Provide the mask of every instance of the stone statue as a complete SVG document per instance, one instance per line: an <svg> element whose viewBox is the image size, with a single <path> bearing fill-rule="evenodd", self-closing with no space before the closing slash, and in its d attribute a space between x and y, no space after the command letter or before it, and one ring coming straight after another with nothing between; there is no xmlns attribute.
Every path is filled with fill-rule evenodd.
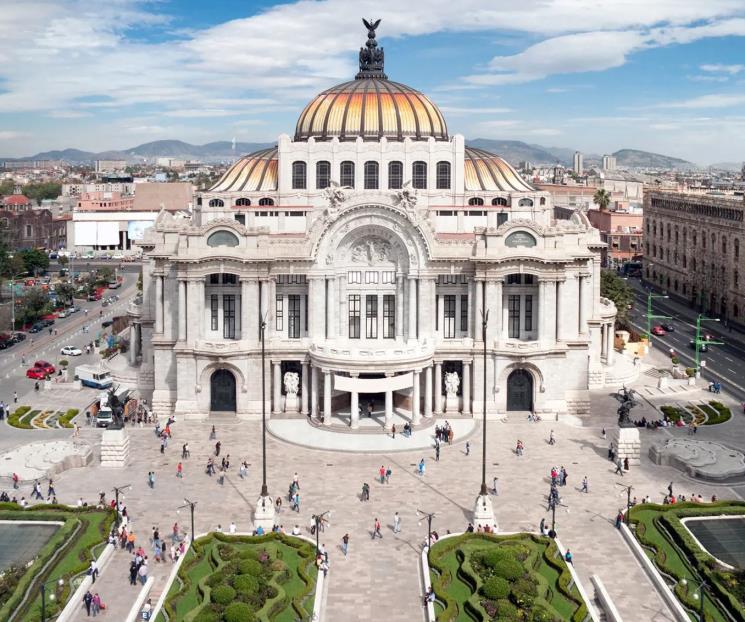
<svg viewBox="0 0 745 622"><path fill-rule="evenodd" d="M107 403L112 412L112 423L109 427L109 429L120 429L124 426L123 418L124 402L123 404L116 394L118 387L112 386L108 392Z"/></svg>
<svg viewBox="0 0 745 622"><path fill-rule="evenodd" d="M398 205L405 209L408 212L414 210L416 206L418 198L416 189L411 186L411 182L408 181L404 183L403 187L394 194L394 199Z"/></svg>
<svg viewBox="0 0 745 622"><path fill-rule="evenodd" d="M445 388L447 397L456 397L458 389L460 384L460 380L457 372L446 372L444 380Z"/></svg>
<svg viewBox="0 0 745 622"><path fill-rule="evenodd" d="M638 405L640 403L635 399L636 393L633 389L626 389L625 384L614 396L620 403L617 413L619 418L618 421L619 427L634 427L634 424L630 421L629 414L632 408Z"/></svg>
<svg viewBox="0 0 745 622"><path fill-rule="evenodd" d="M323 193L328 202L326 213L331 219L335 219L338 215L339 210L346 199L345 190L350 189L347 187L342 187L336 182L332 180L329 185L324 189Z"/></svg>
<svg viewBox="0 0 745 622"><path fill-rule="evenodd" d="M384 72L384 52L383 47L379 48L376 39L376 31L381 21L380 19L374 21L362 18L362 21L367 29L367 34L368 38L364 48L360 48L359 57L359 71L356 77L357 79L366 78L379 78L386 79L387 77Z"/></svg>
<svg viewBox="0 0 745 622"><path fill-rule="evenodd" d="M299 374L296 372L291 372L287 371L289 372L285 372L283 381L286 394L291 397L296 397L298 393L299 387Z"/></svg>
<svg viewBox="0 0 745 622"><path fill-rule="evenodd" d="M366 263L371 266L388 260L390 255L391 250L390 243L385 240L378 238L367 238L354 245L351 250L351 258L354 263Z"/></svg>

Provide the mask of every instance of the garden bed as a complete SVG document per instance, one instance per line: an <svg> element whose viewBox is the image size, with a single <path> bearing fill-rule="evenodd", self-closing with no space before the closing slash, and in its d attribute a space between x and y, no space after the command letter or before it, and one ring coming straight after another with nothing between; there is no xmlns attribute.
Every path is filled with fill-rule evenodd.
<svg viewBox="0 0 745 622"><path fill-rule="evenodd" d="M230 536L214 533L198 539L191 546L178 573L177 580L170 588L164 607L169 620L189 622L252 622L256 620L271 620L279 622L292 622L298 619L310 619L313 613L313 593L316 580L315 547L309 542L281 534L270 534L263 536Z"/></svg>
<svg viewBox="0 0 745 622"><path fill-rule="evenodd" d="M710 400L707 404L703 402L698 404L690 403L683 407L671 405L664 405L660 407L660 410L671 422L676 423L681 420L686 424L690 424L693 420L698 425L715 425L723 423L727 421L731 418L732 414L730 409L720 402Z"/></svg>
<svg viewBox="0 0 745 622"><path fill-rule="evenodd" d="M428 556L432 584L436 597L437 620L474 620L554 622L583 622L588 614L588 610L554 541L546 537L527 534L505 536L477 533L470 533L445 539L432 547Z"/></svg>
<svg viewBox="0 0 745 622"><path fill-rule="evenodd" d="M73 419L79 414L79 409L69 409L65 411L44 410L46 411L33 410L28 406L21 406L8 416L8 424L14 427L24 429L74 428Z"/></svg>
<svg viewBox="0 0 745 622"><path fill-rule="evenodd" d="M682 518L728 515L745 515L745 502L727 501L709 504L685 503L670 505L639 505L632 508L629 516L636 536L683 606L696 611L701 604L695 587L705 580L708 588L704 601L705 621L724 622L731 620L745 622L745 570L731 570L724 567L700 547L687 528L681 522Z"/></svg>

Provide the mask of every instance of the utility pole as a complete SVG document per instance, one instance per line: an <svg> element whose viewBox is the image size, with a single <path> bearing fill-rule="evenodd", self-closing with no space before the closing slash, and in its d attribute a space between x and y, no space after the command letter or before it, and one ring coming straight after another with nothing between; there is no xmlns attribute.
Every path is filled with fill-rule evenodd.
<svg viewBox="0 0 745 622"><path fill-rule="evenodd" d="M701 323L705 321L712 321L719 322L719 318L711 318L707 317L702 314L698 314L696 322L695 345L695 371L700 372L700 349L701 345L722 345L724 342L704 339L701 339Z"/></svg>
<svg viewBox="0 0 745 622"><path fill-rule="evenodd" d="M672 316L656 315L652 313L652 300L658 298L668 299L670 297L666 295L656 295L649 291L648 290L647 297L647 313L646 311L647 325L646 336L651 348L651 324L653 319L672 319Z"/></svg>

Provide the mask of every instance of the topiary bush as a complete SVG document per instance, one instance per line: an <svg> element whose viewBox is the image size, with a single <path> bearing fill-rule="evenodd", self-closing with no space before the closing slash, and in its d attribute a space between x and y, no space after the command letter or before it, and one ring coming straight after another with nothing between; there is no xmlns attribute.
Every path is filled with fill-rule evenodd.
<svg viewBox="0 0 745 622"><path fill-rule="evenodd" d="M510 592L510 585L508 581L503 578L496 576L492 576L485 581L481 588L481 593L487 598L491 600L497 600L506 598Z"/></svg>
<svg viewBox="0 0 745 622"><path fill-rule="evenodd" d="M235 599L236 595L236 590L228 584L221 584L212 589L211 594L211 599L216 603L222 605L227 605Z"/></svg>
<svg viewBox="0 0 745 622"><path fill-rule="evenodd" d="M258 552L254 549L244 549L237 554L240 559L251 559L258 560Z"/></svg>
<svg viewBox="0 0 745 622"><path fill-rule="evenodd" d="M232 584L236 591L241 594L248 596L254 596L259 590L259 581L255 576L248 574L241 574L234 577Z"/></svg>
<svg viewBox="0 0 745 622"><path fill-rule="evenodd" d="M523 576L524 575L524 571L520 563L513 559L506 559L494 569L494 574L507 580L508 581L514 581Z"/></svg>
<svg viewBox="0 0 745 622"><path fill-rule="evenodd" d="M208 605L206 605L201 609L193 619L193 622L221 622L221 616L219 612Z"/></svg>
<svg viewBox="0 0 745 622"><path fill-rule="evenodd" d="M226 622L255 622L256 618L252 610L247 604L240 602L236 602L229 605L225 610L223 614L223 620Z"/></svg>
<svg viewBox="0 0 745 622"><path fill-rule="evenodd" d="M522 619L521 613L514 604L507 600L501 600L497 602L497 614L496 619L502 622L514 622Z"/></svg>
<svg viewBox="0 0 745 622"><path fill-rule="evenodd" d="M242 559L238 564L238 569L240 574L249 574L258 577L262 575L264 571L263 567L259 561L252 559Z"/></svg>

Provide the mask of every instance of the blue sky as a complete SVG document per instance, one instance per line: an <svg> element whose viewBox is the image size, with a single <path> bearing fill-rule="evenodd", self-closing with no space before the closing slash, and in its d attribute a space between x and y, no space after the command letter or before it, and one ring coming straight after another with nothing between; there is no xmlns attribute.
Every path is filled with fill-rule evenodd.
<svg viewBox="0 0 745 622"><path fill-rule="evenodd" d="M49 149L74 147L91 150L124 149L150 140L177 139L201 144L215 140L273 141L280 132L292 133L300 110L316 92L355 75L358 48L366 39L360 16L380 17L379 39L385 50L388 76L424 91L442 109L451 131L473 138L501 138L602 153L624 148L637 148L678 156L702 164L745 159L745 0L491 0L435 0L411 3L389 0L323 0L282 3L229 0L106 0L3 0L0 23L0 156L22 156Z"/></svg>

